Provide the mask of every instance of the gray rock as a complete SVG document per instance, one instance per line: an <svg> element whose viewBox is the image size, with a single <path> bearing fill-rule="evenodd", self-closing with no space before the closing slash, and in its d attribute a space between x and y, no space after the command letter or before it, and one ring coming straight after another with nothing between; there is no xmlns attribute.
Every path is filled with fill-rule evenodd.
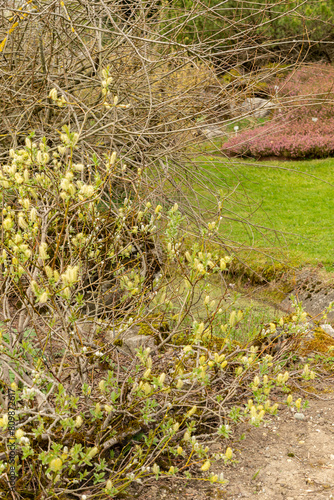
<svg viewBox="0 0 334 500"><path fill-rule="evenodd" d="M250 116L257 118L262 118L266 117L270 115L275 105L272 101L261 98L255 97L253 98L247 98L241 105L239 109L241 113Z"/></svg>
<svg viewBox="0 0 334 500"><path fill-rule="evenodd" d="M93 320L85 320L81 322L77 322L77 324L76 325L81 335L82 334L93 334L95 333L98 326Z"/></svg>
<svg viewBox="0 0 334 500"><path fill-rule="evenodd" d="M201 129L200 129L202 133L206 138L211 139L224 135L224 132L219 127L212 125L206 125L205 127L201 127Z"/></svg>
<svg viewBox="0 0 334 500"><path fill-rule="evenodd" d="M334 338L334 330L332 326L328 324L321 324L320 326L326 333Z"/></svg>
<svg viewBox="0 0 334 500"><path fill-rule="evenodd" d="M302 413L295 413L294 416L295 419L300 420L305 420L305 415Z"/></svg>
<svg viewBox="0 0 334 500"><path fill-rule="evenodd" d="M110 323L105 323L101 322L97 323L93 321L86 320L77 325L80 333L87 337L87 339L92 340L97 333L97 328L102 328L109 341L115 343L119 350L123 351L131 355L135 355L135 350L141 347L145 348L150 347L152 350L155 346L155 342L153 337L149 335L139 335L139 326L135 326L130 328L121 333L118 329L112 330L110 328Z"/></svg>
<svg viewBox="0 0 334 500"><path fill-rule="evenodd" d="M281 308L288 313L292 312L290 297L293 294L302 304L304 310L314 317L321 315L334 299L334 287L332 283L324 278L318 271L306 269L297 276L297 282L295 288L288 293L286 297L281 303ZM327 321L331 322L334 321L334 309L327 314Z"/></svg>
<svg viewBox="0 0 334 500"><path fill-rule="evenodd" d="M152 349L155 347L155 343L153 338L151 336L147 335L135 335L135 336L122 339L122 346L120 346L120 349L122 349L129 354L134 355L135 355L136 351L136 349L140 348L141 346L145 349L149 347Z"/></svg>
<svg viewBox="0 0 334 500"><path fill-rule="evenodd" d="M150 335L143 335L139 334L139 326L133 326L122 332L110 330L111 329L106 330L106 336L121 350L131 355L135 355L135 350L141 347L145 348L150 347L152 350L155 346L154 338Z"/></svg>

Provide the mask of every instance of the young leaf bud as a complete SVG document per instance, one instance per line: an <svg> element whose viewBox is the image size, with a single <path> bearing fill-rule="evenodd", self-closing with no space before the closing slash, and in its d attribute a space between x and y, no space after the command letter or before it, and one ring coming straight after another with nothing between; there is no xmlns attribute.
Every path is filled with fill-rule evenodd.
<svg viewBox="0 0 334 500"><path fill-rule="evenodd" d="M211 465L210 461L208 460L206 461L205 461L201 468L201 470L205 472L206 471L208 471Z"/></svg>
<svg viewBox="0 0 334 500"><path fill-rule="evenodd" d="M52 471L57 472L61 469L62 465L62 460L59 458L55 458L50 462L49 466Z"/></svg>

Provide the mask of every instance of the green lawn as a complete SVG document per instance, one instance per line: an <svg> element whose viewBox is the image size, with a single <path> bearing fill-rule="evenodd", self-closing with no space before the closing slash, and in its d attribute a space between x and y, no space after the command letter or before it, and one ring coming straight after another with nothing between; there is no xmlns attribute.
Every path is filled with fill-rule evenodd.
<svg viewBox="0 0 334 500"><path fill-rule="evenodd" d="M224 205L224 218L221 224L220 232L226 239L246 245L264 249L276 248L284 250L290 256L312 264L322 262L328 270L334 270L334 159L285 162L277 161L266 162L244 161L240 163L217 156L209 159L203 157L196 160L212 178L212 191L222 189L225 198ZM209 199L206 203L209 207ZM197 189L203 192L202 188Z"/></svg>

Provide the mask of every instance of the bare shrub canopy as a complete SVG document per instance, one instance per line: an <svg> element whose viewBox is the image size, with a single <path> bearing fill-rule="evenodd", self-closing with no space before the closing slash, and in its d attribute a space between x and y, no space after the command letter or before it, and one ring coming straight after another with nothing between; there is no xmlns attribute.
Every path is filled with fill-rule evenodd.
<svg viewBox="0 0 334 500"><path fill-rule="evenodd" d="M0 73L0 110L1 114L0 137L0 158L7 162L9 150L24 145L25 137L34 130L37 141L45 136L51 152L55 151L60 131L65 124L80 136L80 147L74 151L73 161L87 165L88 173L99 169L99 163L114 151L130 169L142 169L146 184L145 198L172 205L176 201L193 221L192 229L199 228L205 219L217 216L215 205L208 216L199 210L198 193L193 187L192 176L197 175L196 184L210 190L218 202L220 197L216 192L214 180L207 177L200 165L193 165L199 150L191 151L188 147L205 138L202 132L206 124L224 127L231 114L231 107L242 116L242 101L259 93L271 98L269 84L273 75L282 71L282 63L288 68L298 56L294 50L295 43L288 38L281 47L289 47L288 54L277 61L276 49L277 39L268 37L267 28L274 20L296 15L295 7L284 1L270 4L246 2L207 5L193 1L191 6L177 2L168 3L156 1L133 3L122 0L95 2L58 2L48 0L39 2L10 2L1 10ZM116 190L121 200L125 196L120 185ZM115 190L111 203L116 201Z"/></svg>

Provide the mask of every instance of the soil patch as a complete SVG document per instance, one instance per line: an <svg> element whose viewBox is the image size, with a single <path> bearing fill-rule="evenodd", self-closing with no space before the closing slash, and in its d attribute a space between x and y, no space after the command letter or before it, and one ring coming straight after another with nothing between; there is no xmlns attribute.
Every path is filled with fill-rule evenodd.
<svg viewBox="0 0 334 500"><path fill-rule="evenodd" d="M297 500L301 499L324 500L334 499L334 392L334 384L322 390L321 396L310 396L309 401L309 408L302 410L303 419L295 418L295 412L288 408L281 410L277 416L271 417L259 428L250 427L247 423L240 426L232 444L237 463L227 466L218 461L213 468L214 473L223 473L228 484L224 486L211 484L207 481L190 481L186 483L178 481L162 483L145 487L133 494L133 498L141 500L182 500L186 499L199 500L235 500L245 498L252 500ZM223 452L226 448L226 440L211 443L210 448L215 452Z"/></svg>
<svg viewBox="0 0 334 500"><path fill-rule="evenodd" d="M226 489L226 499L249 498L293 500L307 498L320 500L334 498L334 397L329 394L321 399L311 399L309 408L303 411L304 420L297 420L294 413L288 408L259 428L252 428L246 435L246 439L241 443L237 453L240 463L234 468L229 468L224 475L230 481Z"/></svg>

